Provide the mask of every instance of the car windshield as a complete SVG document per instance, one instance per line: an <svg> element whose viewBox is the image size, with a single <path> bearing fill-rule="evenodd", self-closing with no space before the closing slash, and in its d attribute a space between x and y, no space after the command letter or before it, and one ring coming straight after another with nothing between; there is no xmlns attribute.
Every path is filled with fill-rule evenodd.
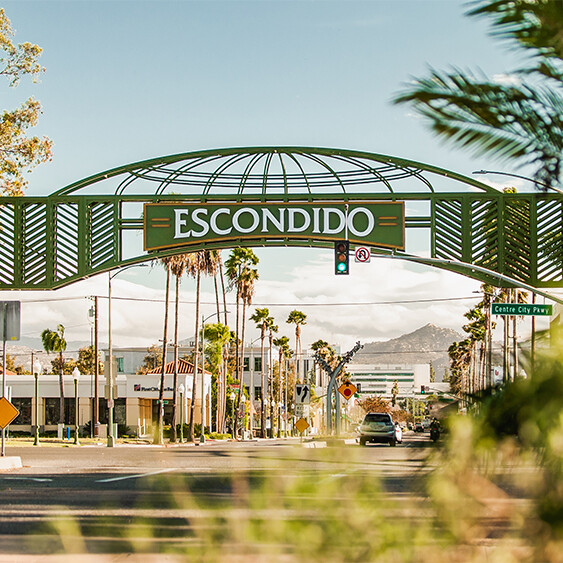
<svg viewBox="0 0 563 563"><path fill-rule="evenodd" d="M364 423L368 423L379 422L389 423L391 422L390 418L388 414L367 414L364 419Z"/></svg>

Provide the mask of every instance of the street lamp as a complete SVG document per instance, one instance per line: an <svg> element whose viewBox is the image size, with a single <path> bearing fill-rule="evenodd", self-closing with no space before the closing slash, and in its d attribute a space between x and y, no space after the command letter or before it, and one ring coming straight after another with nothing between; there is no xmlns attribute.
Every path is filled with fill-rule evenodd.
<svg viewBox="0 0 563 563"><path fill-rule="evenodd" d="M79 369L75 366L73 370L72 375L74 380L75 400L75 423L74 444L79 445L78 435L79 429L79 408L78 387L78 383L80 375Z"/></svg>
<svg viewBox="0 0 563 563"><path fill-rule="evenodd" d="M493 174L506 176L513 177L526 180L538 185L540 185L548 189L550 189L558 193L563 194L563 191L548 184L525 176L517 174L498 171L482 170L478 170L471 173L476 175L481 174L479 175Z"/></svg>
<svg viewBox="0 0 563 563"><path fill-rule="evenodd" d="M184 440L183 432L183 428L184 422L183 423L184 405L184 392L185 388L183 384L182 383L178 386L178 390L180 397L180 443L182 444Z"/></svg>
<svg viewBox="0 0 563 563"><path fill-rule="evenodd" d="M42 370L42 366L38 359L35 359L32 367L35 379L34 400L34 414L35 418L34 437L34 445L39 447L39 438L38 401L38 377Z"/></svg>
<svg viewBox="0 0 563 563"><path fill-rule="evenodd" d="M245 406L246 398L244 394L244 392L243 391L240 399L242 415L243 425L242 435L242 439L244 439L244 434L246 430L245 419Z"/></svg>
<svg viewBox="0 0 563 563"><path fill-rule="evenodd" d="M209 319L215 316L219 317L220 314L225 313L229 313L229 311L224 310L222 311L216 312L206 317L202 316L202 351L201 390L201 428L200 443L205 443L205 420L206 416L205 393L205 322ZM194 385L195 383L195 375L196 369L194 369ZM211 401L210 406L211 408Z"/></svg>
<svg viewBox="0 0 563 563"><path fill-rule="evenodd" d="M250 372L250 391L249 395L250 405L250 438L253 439L253 435L254 417L253 415L255 399L254 388L254 360L253 347L254 343L262 339L259 337L252 341L251 341L249 346L250 348L249 366ZM260 369L263 369L262 365Z"/></svg>
<svg viewBox="0 0 563 563"><path fill-rule="evenodd" d="M107 447L114 447L115 443L115 438L113 434L114 406L113 385L114 385L113 362L112 337L111 314L111 301L112 297L111 288L111 280L125 270L135 267L147 267L147 264L132 264L119 269L115 273L108 272L108 343L109 363L108 372L106 376L106 382L108 389L108 422L107 443ZM165 364L165 359L162 360Z"/></svg>
<svg viewBox="0 0 563 563"><path fill-rule="evenodd" d="M236 398L236 396L234 392L231 392L230 397L232 409L232 427L233 437L235 436L235 432L234 413L234 402Z"/></svg>

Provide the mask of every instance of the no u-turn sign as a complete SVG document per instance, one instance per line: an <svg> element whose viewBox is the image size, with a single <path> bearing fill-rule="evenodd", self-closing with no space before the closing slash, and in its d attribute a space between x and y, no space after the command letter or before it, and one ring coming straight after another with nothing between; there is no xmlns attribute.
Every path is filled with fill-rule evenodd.
<svg viewBox="0 0 563 563"><path fill-rule="evenodd" d="M369 248L368 247L360 246L361 247L356 247L355 252L355 262L364 263L369 263L370 261L371 253Z"/></svg>

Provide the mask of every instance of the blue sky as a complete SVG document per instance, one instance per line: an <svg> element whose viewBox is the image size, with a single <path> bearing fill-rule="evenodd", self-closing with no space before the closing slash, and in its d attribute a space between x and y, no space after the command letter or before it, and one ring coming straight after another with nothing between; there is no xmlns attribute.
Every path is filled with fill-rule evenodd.
<svg viewBox="0 0 563 563"><path fill-rule="evenodd" d="M413 1L299 0L92 1L8 0L2 4L16 31L16 41L37 43L45 50L41 61L47 69L39 84L22 83L17 89L3 88L3 103L10 109L30 94L42 102L44 114L36 131L54 140L54 161L35 170L29 177L29 194L45 195L77 180L119 165L167 154L230 146L293 145L357 149L414 159L469 175L473 170L500 165L442 145L405 106L391 106L390 99L413 76L423 75L429 66L481 69L491 76L503 74L522 63L487 35L486 22L464 17L465 4L455 0ZM476 282L442 272L377 260L343 280L332 277L331 253L316 250L261 250L261 280L257 288L256 302L291 302L296 308L324 295L326 301L393 301L409 296L422 299L449 296L466 296L479 286ZM363 308L303 308L310 316L305 342L322 338L346 347L359 338L369 340L391 338L430 322L459 329L470 302L451 304L417 305ZM90 332L85 314L74 306L50 305L41 312L23 330L29 336L61 321L74 329L77 340ZM144 328L133 331L126 303L114 320L117 340L124 344L150 344L160 338L161 309L148 310ZM162 276L159 270L127 272L115 279L116 291L152 298L162 297ZM76 285L56 295L106 293L106 277ZM282 325L289 308L272 309ZM183 286L186 300L192 299L193 287L187 280Z"/></svg>

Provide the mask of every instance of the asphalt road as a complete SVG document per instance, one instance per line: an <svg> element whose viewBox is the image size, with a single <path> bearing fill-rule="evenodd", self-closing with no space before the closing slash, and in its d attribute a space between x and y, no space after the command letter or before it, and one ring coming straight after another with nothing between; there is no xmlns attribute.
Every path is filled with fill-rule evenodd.
<svg viewBox="0 0 563 563"><path fill-rule="evenodd" d="M248 523L253 517L262 518L260 510L282 511L288 511L289 518L298 511L293 502L309 507L328 503L325 513L330 512L333 503L350 502L350 494L360 488L368 494L397 500L420 497L420 477L428 468L425 461L432 445L427 435L409 434L401 445L394 448L384 445L358 446L350 443L318 447L297 441L209 442L205 444L161 447L146 445L59 447L10 447L7 455L21 456L23 469L1 473L0 560L8 561L14 555L91 553L105 554L136 553L184 555L194 549L202 554L224 540L213 539L224 533L224 519ZM267 503L259 510L255 505L257 501ZM233 516L243 509L244 517Z"/></svg>

